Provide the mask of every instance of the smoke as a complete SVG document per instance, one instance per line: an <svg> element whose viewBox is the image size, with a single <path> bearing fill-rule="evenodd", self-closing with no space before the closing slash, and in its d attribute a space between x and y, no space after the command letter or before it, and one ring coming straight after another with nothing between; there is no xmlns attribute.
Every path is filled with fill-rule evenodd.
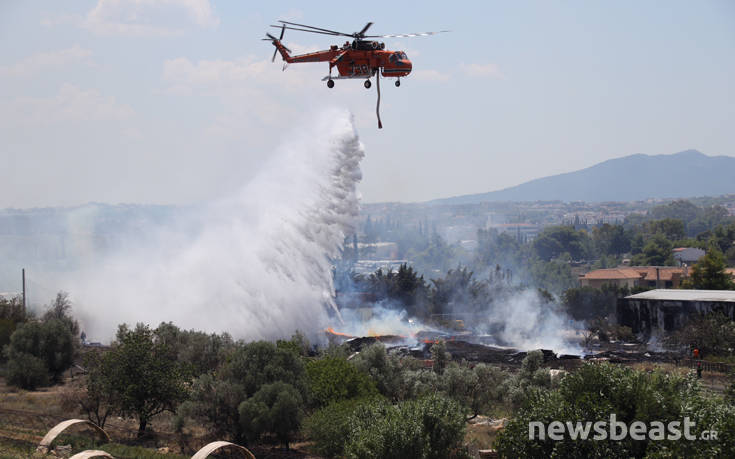
<svg viewBox="0 0 735 459"><path fill-rule="evenodd" d="M65 275L58 283L72 294L75 315L79 315L88 336L98 339L109 339L118 324L140 322L156 325L165 320L182 327L215 332L227 331L235 337L248 340L284 337L298 329L312 336L328 324L330 314L338 314L333 302L332 259L338 256L346 233L350 232L360 207L355 185L362 179L359 164L364 154L349 113L333 110L323 113L308 126L293 134L256 176L236 193L212 203L189 209L167 223L138 228L137 234L143 235L137 242L125 237L124 249L116 251Z"/></svg>
<svg viewBox="0 0 735 459"><path fill-rule="evenodd" d="M564 313L556 310L555 305L543 301L536 290L527 289L510 294L501 301L496 301L487 311L486 319L490 329L496 330L496 335L499 340L521 350L548 349L564 354L581 354L581 349L578 342L573 342L567 334L578 326Z"/></svg>

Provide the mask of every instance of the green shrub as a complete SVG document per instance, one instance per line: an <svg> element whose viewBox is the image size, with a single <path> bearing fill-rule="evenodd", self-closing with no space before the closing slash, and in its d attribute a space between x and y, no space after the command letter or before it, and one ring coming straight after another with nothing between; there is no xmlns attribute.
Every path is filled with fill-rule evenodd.
<svg viewBox="0 0 735 459"><path fill-rule="evenodd" d="M355 366L343 359L336 357L327 357L312 361L306 365L306 372L310 397L313 404L317 407L322 407L336 401L347 399L365 397L378 394L375 384L367 374L359 370Z"/></svg>
<svg viewBox="0 0 735 459"><path fill-rule="evenodd" d="M258 341L245 344L240 344L230 356L218 375L225 379L242 384L248 397L254 395L263 385L279 381L285 381L297 388L301 394L306 393L304 366L298 354L287 348L278 347L273 343L265 341Z"/></svg>
<svg viewBox="0 0 735 459"><path fill-rule="evenodd" d="M52 382L58 382L61 378L63 372L72 365L74 353L74 338L66 324L56 319L51 319L43 322L28 322L21 325L14 331L10 338L10 343L6 348L9 369L14 368L13 373L19 377L12 381L34 383L33 388ZM32 356L42 361L47 376L45 381L41 378L38 364L35 360L30 364L32 368L27 372L18 368L25 365L28 356ZM29 386L19 386L28 389L32 388Z"/></svg>
<svg viewBox="0 0 735 459"><path fill-rule="evenodd" d="M462 408L454 401L435 394L423 399L401 403L395 406L379 401L363 404L356 409L350 420L350 435L345 446L345 457L357 459L369 458L400 459L440 459L464 456L461 445L464 436L465 422Z"/></svg>
<svg viewBox="0 0 735 459"><path fill-rule="evenodd" d="M318 410L305 420L303 425L304 434L315 443L315 449L318 454L328 457L339 457L343 455L346 441L350 433L350 419L356 408L362 404L371 402L362 399L349 399L334 402Z"/></svg>
<svg viewBox="0 0 735 459"><path fill-rule="evenodd" d="M488 366L484 364L478 364L473 368L463 365L449 366L441 376L440 383L441 390L450 398L454 399L464 407L470 419L489 410L491 402L500 398L500 393L498 389L508 376L497 368Z"/></svg>
<svg viewBox="0 0 735 459"><path fill-rule="evenodd" d="M274 383L263 385L252 397L241 403L239 407L240 421L244 432L249 439L258 440L263 433L273 433L281 443L287 446L293 432L298 431L303 415L303 401L299 392L292 385L279 381Z"/></svg>
<svg viewBox="0 0 735 459"><path fill-rule="evenodd" d="M30 354L22 353L13 355L15 356L7 362L6 376L8 384L28 390L34 390L39 387L43 387L49 384L49 376L44 361L37 357Z"/></svg>
<svg viewBox="0 0 735 459"><path fill-rule="evenodd" d="M659 372L648 373L609 364L587 364L561 380L559 389L554 391L530 390L522 407L496 439L494 445L502 457L523 457L536 458L557 457L576 458L599 457L623 458L636 457L728 457L735 449L735 407L722 403L720 398L702 394L695 377L684 378ZM588 440L572 440L567 433L562 441L529 439L529 422L537 421L547 426L553 421L565 423L609 421L611 413L616 415L616 420L629 426L634 420L646 423L657 421L667 424L672 421L683 422L687 415L696 425L692 433L698 438L703 430L718 430L718 440L671 441L665 440L635 440L628 438L620 441L606 440L593 440L593 433Z"/></svg>
<svg viewBox="0 0 735 459"><path fill-rule="evenodd" d="M399 358L388 354L385 347L382 343L376 343L362 350L352 361L355 366L372 378L379 392L383 395L394 401L402 400L405 391L403 369Z"/></svg>
<svg viewBox="0 0 735 459"><path fill-rule="evenodd" d="M194 419L206 425L208 429L218 437L228 439L237 442L242 441L244 437L240 423L239 406L246 398L244 386L234 381L220 379L211 374L204 374L193 381L189 398L179 407L178 412L181 416Z"/></svg>
<svg viewBox="0 0 735 459"><path fill-rule="evenodd" d="M442 339L436 343L432 345L431 350L430 350L433 363L433 367L434 371L440 374L443 373L447 366L451 360L451 354L447 352L446 343Z"/></svg>

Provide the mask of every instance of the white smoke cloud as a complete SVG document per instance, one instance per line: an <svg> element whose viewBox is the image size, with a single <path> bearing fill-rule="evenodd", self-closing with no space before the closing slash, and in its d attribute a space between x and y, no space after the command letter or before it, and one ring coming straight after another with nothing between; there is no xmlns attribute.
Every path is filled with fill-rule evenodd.
<svg viewBox="0 0 735 459"><path fill-rule="evenodd" d="M66 275L59 283L72 294L75 310L90 338L106 340L112 336L117 325L123 323L145 322L154 326L163 321L171 321L182 327L215 332L227 331L238 339L267 339L288 336L297 329L314 335L328 324L330 306L334 308L331 258L338 256L346 232L350 230L359 210L357 184L361 179L360 162L365 153L346 111L331 110L323 113L284 144L257 176L234 195L189 211L178 223L161 228L144 228L147 242L126 243L126 250L105 257L97 263Z"/></svg>
<svg viewBox="0 0 735 459"><path fill-rule="evenodd" d="M579 344L571 341L566 333L578 325L572 321L567 315L555 309L553 305L543 301L535 290L528 289L510 295L502 301L497 301L487 313L488 323L503 325L497 337L504 342L521 350L549 349L561 354L581 354Z"/></svg>

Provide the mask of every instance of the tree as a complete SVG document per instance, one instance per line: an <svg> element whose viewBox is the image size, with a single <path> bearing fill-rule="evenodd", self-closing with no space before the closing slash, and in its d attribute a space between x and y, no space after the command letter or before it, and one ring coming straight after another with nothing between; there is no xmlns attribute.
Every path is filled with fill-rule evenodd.
<svg viewBox="0 0 735 459"><path fill-rule="evenodd" d="M112 379L113 375L107 372L100 371L100 366L102 363L102 356L100 352L91 351L84 356L84 364L88 371L86 382L86 390L78 395L76 401L79 405L82 411L87 414L87 418L99 426L104 428L106 421L116 410L114 383Z"/></svg>
<svg viewBox="0 0 735 459"><path fill-rule="evenodd" d="M388 354L385 347L382 343L378 342L363 349L351 362L357 368L362 372L369 375L374 382L379 392L390 400L395 401L401 400L405 392L402 370L404 370L398 357Z"/></svg>
<svg viewBox="0 0 735 459"><path fill-rule="evenodd" d="M342 457L346 441L350 434L350 418L359 405L370 402L359 399L348 399L332 403L316 411L304 421L304 431L306 435L315 445L315 451L319 454L326 457Z"/></svg>
<svg viewBox="0 0 735 459"><path fill-rule="evenodd" d="M368 374L361 371L355 366L340 357L326 357L311 361L306 365L306 372L310 398L315 407L322 407L339 400L372 396L377 394L375 383L371 380Z"/></svg>
<svg viewBox="0 0 735 459"><path fill-rule="evenodd" d="M520 457L539 458L554 457L577 458L600 457L622 458L637 457L688 457L705 458L722 456L735 449L735 437L730 433L735 425L735 407L723 406L720 398L707 396L700 391L696 378L690 377L685 378L660 371L648 372L617 365L588 363L562 379L558 390L546 391L531 391L525 403L495 440L494 445L502 457ZM634 421L640 421L649 426L654 422L662 423L661 433L668 423L674 421L681 423L686 416L696 423L691 432L699 440L702 431L711 429L728 433L713 440L676 441L654 440L647 436L642 440L635 440L629 436L622 440L595 440L593 430L586 440L572 439L568 433L559 441L531 437L529 433L530 423L539 422L546 427L553 421L571 424L602 421L608 423L613 413L617 421L629 426Z"/></svg>
<svg viewBox="0 0 735 459"><path fill-rule="evenodd" d="M363 403L355 409L349 421L350 428L344 449L346 459L443 459L463 456L461 446L464 436L465 422L462 408L454 401L435 394L418 400L404 402L394 405L375 400Z"/></svg>
<svg viewBox="0 0 735 459"><path fill-rule="evenodd" d="M618 289L614 286L603 285L600 289L587 286L567 289L562 295L562 303L567 313L573 318L577 320L584 320L605 317L615 312L617 298L626 296L630 293L627 287Z"/></svg>
<svg viewBox="0 0 735 459"><path fill-rule="evenodd" d="M674 218L666 218L664 219L650 221L644 224L644 232L651 235L662 234L667 239L671 241L683 239L685 236L684 222L682 220Z"/></svg>
<svg viewBox="0 0 735 459"><path fill-rule="evenodd" d="M9 382L28 389L33 389L45 384L47 380L55 383L61 380L62 373L72 365L74 353L74 338L65 323L56 319L50 319L44 322L28 322L17 328L10 338L10 343L7 347L6 355L9 361ZM39 373L39 361L43 363L48 378L41 377ZM28 362L28 371L22 368Z"/></svg>
<svg viewBox="0 0 735 459"><path fill-rule="evenodd" d="M54 319L63 322L69 329L73 337L77 337L79 334L79 327L78 323L70 314L72 305L67 292L59 291L54 299L50 304L47 311L43 315L42 320L46 321Z"/></svg>
<svg viewBox="0 0 735 459"><path fill-rule="evenodd" d="M291 435L299 428L303 414L303 398L297 389L288 383L280 381L264 385L250 398L241 403L239 407L240 422L247 437L256 441L264 433L269 432L274 433L279 441L288 448Z"/></svg>
<svg viewBox="0 0 735 459"><path fill-rule="evenodd" d="M17 353L10 358L7 365L6 375L8 384L28 390L34 390L39 387L43 387L49 385L49 375L44 361L34 355L25 353Z"/></svg>
<svg viewBox="0 0 735 459"><path fill-rule="evenodd" d="M727 316L721 312L716 312L703 315L698 315L691 317L683 327L672 334L669 338L672 342L679 345L688 347L693 345L700 349L701 352L707 355L728 355L735 346L735 323Z"/></svg>
<svg viewBox="0 0 735 459"><path fill-rule="evenodd" d="M229 357L226 363L218 374L222 378L242 384L247 397L251 397L264 385L279 381L285 381L297 388L301 394L306 393L306 386L304 366L298 354L288 347L278 347L274 343L265 341L258 341L239 345Z"/></svg>
<svg viewBox="0 0 735 459"><path fill-rule="evenodd" d="M243 441L246 437L239 410L241 404L256 394L263 386L277 382L285 382L296 388L303 401L307 392L304 366L299 355L303 348L304 342L297 336L290 341L282 341L277 345L270 342L262 341L247 343L236 343L222 365L216 372L199 376L193 383L190 398L181 405L179 413L185 417L190 417L201 421L212 431L237 442Z"/></svg>
<svg viewBox="0 0 735 459"><path fill-rule="evenodd" d="M672 252L673 244L661 233L656 233L643 247L641 253L634 256L632 260L632 264L639 266L657 266L674 265L673 253Z"/></svg>
<svg viewBox="0 0 735 459"><path fill-rule="evenodd" d="M27 320L26 312L23 306L22 300L18 295L9 299L0 297L0 351L10 342L10 337L15 330L17 326ZM0 361L4 359L2 351L0 353Z"/></svg>
<svg viewBox="0 0 735 459"><path fill-rule="evenodd" d="M451 354L447 350L446 343L444 340L440 340L433 344L430 351L432 356L433 366L434 371L439 374L442 374L448 365L451 360Z"/></svg>
<svg viewBox="0 0 735 459"><path fill-rule="evenodd" d="M482 364L478 364L473 368L463 365L453 365L446 369L440 379L440 386L446 396L460 403L466 410L468 414L467 420L473 419L490 408L490 402L497 399L499 394L497 390L503 381L505 376L499 369Z"/></svg>
<svg viewBox="0 0 735 459"><path fill-rule="evenodd" d="M598 254L603 255L611 255L618 256L629 251L631 246L631 238L622 225L612 225L606 223L593 229L592 236Z"/></svg>
<svg viewBox="0 0 735 459"><path fill-rule="evenodd" d="M726 264L722 253L713 244L707 252L692 268L691 276L683 282L683 287L688 288L710 290L728 290L735 289L735 285L730 275L726 270Z"/></svg>
<svg viewBox="0 0 735 459"><path fill-rule="evenodd" d="M139 422L138 437L143 436L150 420L156 415L166 411L174 411L177 405L186 397L185 380L180 365L176 360L175 349L164 340L159 340L156 331L143 324L138 324L133 330L124 325L120 326L111 350L104 354L99 366L94 371L102 372L99 377L109 381L109 390L118 410L122 415L135 417Z"/></svg>
<svg viewBox="0 0 735 459"><path fill-rule="evenodd" d="M181 416L195 419L205 424L209 430L217 436L238 442L242 442L245 438L240 421L239 406L246 399L244 386L235 381L221 379L212 374L203 374L193 381L189 399L180 405L178 412Z"/></svg>
<svg viewBox="0 0 735 459"><path fill-rule="evenodd" d="M157 339L171 347L183 369L193 378L204 373L214 371L223 363L226 357L234 348L234 343L229 334L208 334L193 330L182 330L170 322L162 322L156 329Z"/></svg>
<svg viewBox="0 0 735 459"><path fill-rule="evenodd" d="M588 258L590 255L591 241L586 231L578 231L569 226L552 226L544 229L533 242L533 246L539 258L546 261L558 257L564 253L568 253L573 260L580 260Z"/></svg>

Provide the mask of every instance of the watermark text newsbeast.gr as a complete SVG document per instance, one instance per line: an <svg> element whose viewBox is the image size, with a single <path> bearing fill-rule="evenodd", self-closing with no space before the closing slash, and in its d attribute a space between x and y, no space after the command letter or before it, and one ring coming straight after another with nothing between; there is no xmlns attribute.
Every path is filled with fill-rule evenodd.
<svg viewBox="0 0 735 459"><path fill-rule="evenodd" d="M705 430L698 436L692 433L696 424L687 417L680 421L673 421L666 423L655 421L648 423L637 421L627 424L617 420L615 414L611 414L609 421L564 422L558 421L553 421L547 424L537 421L529 422L529 440L543 440L548 439L561 442L567 436L573 440L586 440L590 439L601 441L609 440L618 441L628 438L635 440L679 440L683 439L693 441L698 439L707 440L717 440L717 432L713 430Z"/></svg>

